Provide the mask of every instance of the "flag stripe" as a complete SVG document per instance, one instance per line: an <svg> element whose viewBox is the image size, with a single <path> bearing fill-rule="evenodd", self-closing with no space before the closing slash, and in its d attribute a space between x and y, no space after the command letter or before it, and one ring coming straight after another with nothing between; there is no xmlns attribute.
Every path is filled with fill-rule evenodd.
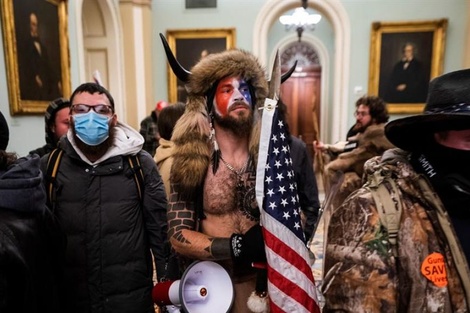
<svg viewBox="0 0 470 313"><path fill-rule="evenodd" d="M260 224L262 225L267 259L268 284L271 312L320 312L317 302L316 290L308 253L300 221L300 205L292 162L290 155L289 138L284 129L283 121L278 119L277 109L265 109L263 112L256 182L256 194L261 213ZM267 99L266 103L272 103L272 99Z"/></svg>
<svg viewBox="0 0 470 313"><path fill-rule="evenodd" d="M265 244L269 247L273 247L275 243L281 245L277 248L285 251L282 255L291 256L288 260L296 267L301 270L306 270L306 266L310 268L308 264L309 260L308 251L306 251L304 242L298 238L293 236L283 236L282 234L289 231L283 225L278 223L275 219L270 216L268 216L263 219L263 225L267 225L264 230L265 240ZM308 276L313 280L313 274ZM278 240L279 237L283 239L283 241Z"/></svg>
<svg viewBox="0 0 470 313"><path fill-rule="evenodd" d="M271 299L276 306L282 309L281 312L315 312L316 307L317 307L315 303L311 301L305 301L305 299L308 299L309 295L304 292L303 289L297 287L295 283L289 282L290 283L285 285L284 290L289 290L289 294L287 295L281 290L277 288L277 284L269 284L270 292L277 295ZM283 276L276 271L272 271L272 276L270 281L282 280Z"/></svg>

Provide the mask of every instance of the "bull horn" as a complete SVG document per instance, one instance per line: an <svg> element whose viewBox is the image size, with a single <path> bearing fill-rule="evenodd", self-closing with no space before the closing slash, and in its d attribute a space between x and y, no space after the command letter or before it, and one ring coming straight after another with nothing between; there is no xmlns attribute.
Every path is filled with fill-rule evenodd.
<svg viewBox="0 0 470 313"><path fill-rule="evenodd" d="M164 47L168 62L173 72L177 77L180 80L185 83L188 83L191 72L185 69L176 59L166 39L162 33L160 33L160 36Z"/></svg>
<svg viewBox="0 0 470 313"><path fill-rule="evenodd" d="M295 69L297 64L297 59L294 64L286 73L282 74L281 79L281 85L284 82L291 76Z"/></svg>

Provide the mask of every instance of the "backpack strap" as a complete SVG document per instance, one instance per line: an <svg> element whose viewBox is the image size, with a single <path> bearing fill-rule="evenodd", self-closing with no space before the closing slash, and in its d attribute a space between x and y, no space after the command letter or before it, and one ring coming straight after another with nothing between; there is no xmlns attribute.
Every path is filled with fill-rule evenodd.
<svg viewBox="0 0 470 313"><path fill-rule="evenodd" d="M388 239L392 248L392 252L395 257L398 256L398 243L397 241L398 231L400 227L400 223L402 211L402 205L400 200L398 187L395 182L391 177L383 175L382 171L378 170L368 177L368 180L365 187L369 190L374 200L379 216L380 221L388 233Z"/></svg>
<svg viewBox="0 0 470 313"><path fill-rule="evenodd" d="M139 198L142 202L143 198L144 178L144 176L140 162L138 155L128 155L128 161L131 169L134 175L134 177L139 194Z"/></svg>
<svg viewBox="0 0 470 313"><path fill-rule="evenodd" d="M47 187L46 186L47 198L47 203L49 207L54 204L55 200L55 196L54 189L56 177L59 165L64 151L59 148L57 148L50 152L47 163L46 178L45 176Z"/></svg>

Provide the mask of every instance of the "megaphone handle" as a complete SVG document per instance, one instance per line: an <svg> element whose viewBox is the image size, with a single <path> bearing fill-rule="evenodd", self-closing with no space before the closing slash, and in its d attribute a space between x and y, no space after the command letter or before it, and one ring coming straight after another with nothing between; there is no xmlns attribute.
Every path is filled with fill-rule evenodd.
<svg viewBox="0 0 470 313"><path fill-rule="evenodd" d="M264 262L252 262L252 267L258 269L267 269L267 264Z"/></svg>

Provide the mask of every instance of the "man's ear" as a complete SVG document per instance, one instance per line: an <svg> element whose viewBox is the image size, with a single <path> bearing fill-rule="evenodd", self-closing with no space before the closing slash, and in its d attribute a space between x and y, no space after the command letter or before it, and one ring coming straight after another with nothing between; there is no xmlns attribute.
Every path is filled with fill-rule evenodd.
<svg viewBox="0 0 470 313"><path fill-rule="evenodd" d="M111 124L112 126L116 126L117 124L117 120L118 122L117 118L117 114L115 112L112 117Z"/></svg>

